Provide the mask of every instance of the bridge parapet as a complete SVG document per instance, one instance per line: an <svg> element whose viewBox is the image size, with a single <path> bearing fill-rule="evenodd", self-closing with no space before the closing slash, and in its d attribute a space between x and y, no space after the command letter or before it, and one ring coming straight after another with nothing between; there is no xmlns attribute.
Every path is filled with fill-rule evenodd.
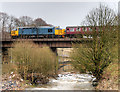
<svg viewBox="0 0 120 92"><path fill-rule="evenodd" d="M47 39L49 38L41 39L16 39L6 38L2 38L1 42L2 40L2 47L7 47L5 48L10 47L12 46L10 45L14 42L19 41L32 41L36 43L37 43L42 46L42 44L45 44L49 46L50 47L58 47L62 48L63 47L67 48L72 47L72 43L78 41L76 42L80 42L80 43L88 41L92 41L92 39L88 38L52 38L54 39L51 38Z"/></svg>
<svg viewBox="0 0 120 92"><path fill-rule="evenodd" d="M1 37L2 41L22 41L20 40L25 41L23 40L32 41L91 41L93 39L89 38L50 38L38 39L40 38L36 39L38 38L34 39L16 39L6 38L2 38Z"/></svg>

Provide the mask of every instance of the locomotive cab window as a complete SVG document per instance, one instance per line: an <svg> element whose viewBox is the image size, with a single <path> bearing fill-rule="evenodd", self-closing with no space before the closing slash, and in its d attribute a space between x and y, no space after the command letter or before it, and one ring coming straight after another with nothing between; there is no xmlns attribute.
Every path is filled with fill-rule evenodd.
<svg viewBox="0 0 120 92"><path fill-rule="evenodd" d="M13 31L17 31L17 29L13 29Z"/></svg>
<svg viewBox="0 0 120 92"><path fill-rule="evenodd" d="M52 32L52 29L48 29L48 32Z"/></svg>
<svg viewBox="0 0 120 92"><path fill-rule="evenodd" d="M56 28L56 30L62 30L60 28Z"/></svg>
<svg viewBox="0 0 120 92"><path fill-rule="evenodd" d="M12 31L11 34L15 34L15 31Z"/></svg>

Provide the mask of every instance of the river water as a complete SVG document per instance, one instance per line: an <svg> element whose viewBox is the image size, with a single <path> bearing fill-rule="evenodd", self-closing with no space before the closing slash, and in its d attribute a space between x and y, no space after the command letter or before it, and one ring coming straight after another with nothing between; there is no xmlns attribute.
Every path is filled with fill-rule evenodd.
<svg viewBox="0 0 120 92"><path fill-rule="evenodd" d="M94 87L92 85L92 80L95 79L94 76L87 74L77 74L67 73L65 74L58 74L58 75L57 79L50 79L50 82L46 85L42 85L35 88L26 88L26 90L94 90Z"/></svg>

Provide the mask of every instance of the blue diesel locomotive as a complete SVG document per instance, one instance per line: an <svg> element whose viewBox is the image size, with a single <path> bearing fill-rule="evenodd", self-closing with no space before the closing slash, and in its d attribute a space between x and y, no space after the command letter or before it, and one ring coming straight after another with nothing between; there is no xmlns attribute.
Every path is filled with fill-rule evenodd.
<svg viewBox="0 0 120 92"><path fill-rule="evenodd" d="M11 37L14 38L42 38L40 37L48 38L63 37L64 37L65 33L65 29L62 29L58 27L43 26L39 27L18 27L18 28L11 31Z"/></svg>

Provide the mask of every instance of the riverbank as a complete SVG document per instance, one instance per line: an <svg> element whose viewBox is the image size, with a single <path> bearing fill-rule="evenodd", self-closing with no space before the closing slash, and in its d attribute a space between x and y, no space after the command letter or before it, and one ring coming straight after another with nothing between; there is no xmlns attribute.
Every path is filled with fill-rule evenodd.
<svg viewBox="0 0 120 92"><path fill-rule="evenodd" d="M23 80L21 76L17 71L17 66L15 64L11 63L4 63L6 64L2 64L2 73L1 84L1 88L3 89L0 89L1 90L24 90L26 86L27 88L28 85L28 81Z"/></svg>
<svg viewBox="0 0 120 92"><path fill-rule="evenodd" d="M2 83L1 81L2 89L0 90L23 90L27 87L28 87L30 83L22 79L20 75L13 72L10 73L12 74L6 74L2 75ZM28 85L28 83L29 83L29 84Z"/></svg>
<svg viewBox="0 0 120 92"><path fill-rule="evenodd" d="M118 63L112 63L104 70L102 78L98 84L99 85L95 88L98 90L118 90Z"/></svg>
<svg viewBox="0 0 120 92"><path fill-rule="evenodd" d="M9 74L4 74L2 77L2 83L1 81L2 89L0 90L94 90L94 87L92 85L92 81L94 77L94 76L87 74L82 74L66 72L59 74L58 73L58 77L54 78L50 78L48 83L46 84L40 84L36 85L36 86L31 84L30 82L23 80L19 74L12 72Z"/></svg>
<svg viewBox="0 0 120 92"><path fill-rule="evenodd" d="M94 76L87 74L80 74L76 72L62 72L58 74L58 77L54 78L50 78L49 81L49 83L42 85L44 84L39 84L36 86L32 85L30 82L23 80L19 74L17 73L15 73L15 69L13 73L11 68L11 70L10 73L3 74L2 76L2 80L1 84L2 86L2 90L62 90L60 89L65 90L91 90L95 89L92 85L93 77L95 80ZM112 63L104 70L102 78L99 82L97 87L95 88L98 90L118 90L118 63ZM3 73L7 71L5 69Z"/></svg>

